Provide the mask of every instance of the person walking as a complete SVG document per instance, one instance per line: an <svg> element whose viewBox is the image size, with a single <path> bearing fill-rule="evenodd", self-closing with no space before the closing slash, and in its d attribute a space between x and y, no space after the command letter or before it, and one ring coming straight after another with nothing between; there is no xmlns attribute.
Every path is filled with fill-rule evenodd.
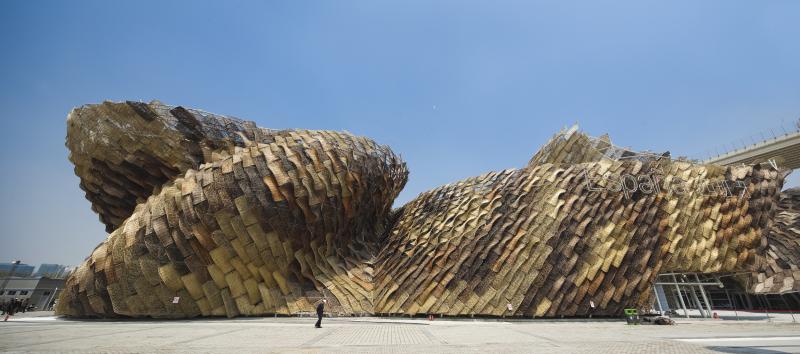
<svg viewBox="0 0 800 354"><path fill-rule="evenodd" d="M16 311L17 304L18 300L17 299L13 299L7 303L5 310L5 313L4 322L7 321L10 316L13 316Z"/></svg>
<svg viewBox="0 0 800 354"><path fill-rule="evenodd" d="M322 299L318 304L316 308L316 309L318 320L315 325L316 328L321 328L321 323L324 312L324 306L327 301L326 299Z"/></svg>

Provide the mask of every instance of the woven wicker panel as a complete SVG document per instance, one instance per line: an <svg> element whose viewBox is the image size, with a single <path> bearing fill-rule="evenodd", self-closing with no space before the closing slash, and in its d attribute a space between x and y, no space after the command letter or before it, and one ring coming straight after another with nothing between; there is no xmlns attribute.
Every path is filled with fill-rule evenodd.
<svg viewBox="0 0 800 354"><path fill-rule="evenodd" d="M68 280L57 306L57 313L72 316L142 316L175 318L199 316L248 316L310 312L321 297L329 299L327 310L342 313L563 316L587 314L593 301L597 307L595 314L617 315L626 307L637 307L647 302L647 291L658 273L667 271L714 272L752 272L766 253L766 235L771 225L783 174L766 166L720 167L670 159L669 154L639 153L613 146L607 136L592 138L574 129L559 132L523 168L492 172L428 191L394 212L390 205L404 185L408 174L404 163L387 147L346 133L304 130L269 130L239 119L153 102L106 103L75 108L68 118L67 147L88 200L111 233ZM633 191L620 186L628 177L650 176Z"/></svg>
<svg viewBox="0 0 800 354"><path fill-rule="evenodd" d="M76 316L114 316L189 317L201 315L255 315L311 311L323 292L342 313L371 312L372 261L380 246L379 242L394 199L408 178L405 164L387 148L365 138L337 132L298 130L275 131L257 128L250 122L159 104L106 103L78 108L70 114L67 140L83 186L101 186L86 192L104 222L115 230L97 247L69 280L57 308L58 313ZM136 156L150 156L164 163L155 168L163 174L150 173L151 165L137 165ZM114 191L136 191L112 196L102 186L115 185ZM135 197L135 205L131 211L122 201ZM201 150L211 146L216 149L203 155ZM190 121L191 129L180 125Z"/></svg>
<svg viewBox="0 0 800 354"><path fill-rule="evenodd" d="M760 294L770 294L795 292L800 291L800 189L794 188L782 192L772 226L769 234L766 238L767 246L764 255L764 261L759 269L749 279L749 292Z"/></svg>
<svg viewBox="0 0 800 354"><path fill-rule="evenodd" d="M611 159L606 152L598 151L598 144L610 145L608 138L595 139L573 132L557 135L522 169L491 173L444 186L422 194L404 207L376 261L375 312L394 314L442 313L452 315L480 315L568 316L589 314L591 301L597 305L596 315L618 315L627 307L640 307L649 300L647 294L656 274L669 271L702 272L728 272L753 270L782 179L779 173L764 166L724 168L670 160L667 154L635 154L619 149L613 153L624 158ZM585 176L641 176L655 173L659 175L662 187L678 176L684 179L686 188L682 192L666 189L634 192L614 191L608 179L588 187ZM713 186L725 181L741 186L747 193L714 193Z"/></svg>

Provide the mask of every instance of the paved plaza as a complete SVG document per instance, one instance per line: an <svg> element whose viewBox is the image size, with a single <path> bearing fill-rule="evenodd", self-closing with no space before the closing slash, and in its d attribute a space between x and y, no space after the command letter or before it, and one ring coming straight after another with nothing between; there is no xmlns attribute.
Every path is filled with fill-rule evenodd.
<svg viewBox="0 0 800 354"><path fill-rule="evenodd" d="M438 319L434 320L386 318L326 318L321 329L313 328L314 318L240 318L236 319L87 321L58 319L49 313L33 313L15 317L8 322L0 323L0 352L127 352L151 353L184 352L188 353L207 352L245 353L250 352L321 353L325 352L398 353L440 352L444 353L485 352L546 353L715 353L800 353L800 324L793 323L788 315L774 315L768 320L754 316L748 321L718 320L680 320L676 326L641 325L628 327L622 320L569 321L565 320L504 320Z"/></svg>

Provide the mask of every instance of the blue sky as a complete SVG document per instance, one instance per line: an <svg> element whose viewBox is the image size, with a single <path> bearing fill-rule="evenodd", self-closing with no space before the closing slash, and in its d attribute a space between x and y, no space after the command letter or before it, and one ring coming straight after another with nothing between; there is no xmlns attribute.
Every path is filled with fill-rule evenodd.
<svg viewBox="0 0 800 354"><path fill-rule="evenodd" d="M397 203L402 204L425 190L484 172L520 166L559 128L577 122L591 135L609 133L617 145L696 157L705 156L710 149L800 119L800 1L643 1L604 2L466 1L357 1L211 2L5 1L0 4L0 105L3 120L0 132L0 262L18 258L26 262L79 263L106 235L79 188L64 146L66 115L72 107L104 100L158 100L254 120L263 127L347 130L389 145L406 160L412 174Z"/></svg>

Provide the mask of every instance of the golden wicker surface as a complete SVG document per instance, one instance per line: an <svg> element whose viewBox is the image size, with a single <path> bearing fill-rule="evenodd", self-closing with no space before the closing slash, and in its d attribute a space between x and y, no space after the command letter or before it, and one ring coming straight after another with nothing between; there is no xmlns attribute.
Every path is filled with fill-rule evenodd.
<svg viewBox="0 0 800 354"><path fill-rule="evenodd" d="M751 275L749 292L760 294L774 294L794 292L800 291L800 189L792 188L781 193L780 199L770 232L766 239L767 245L764 254L764 261L758 271Z"/></svg>
<svg viewBox="0 0 800 354"><path fill-rule="evenodd" d="M177 317L291 314L313 311L313 304L323 297L329 299L328 309L340 313L566 316L587 314L619 314L622 309L647 302L646 291L660 271L724 272L752 270L758 262L783 176L765 166L725 168L672 160L666 155L638 154L614 147L606 136L596 139L574 131L561 131L524 168L494 172L450 184L424 193L394 212L389 209L408 178L405 165L389 148L343 132L263 129L250 122L159 103L106 103L75 108L68 118L67 147L88 199L111 234L71 276L57 306L58 314L74 316L128 316ZM624 182L638 182L635 192Z"/></svg>

